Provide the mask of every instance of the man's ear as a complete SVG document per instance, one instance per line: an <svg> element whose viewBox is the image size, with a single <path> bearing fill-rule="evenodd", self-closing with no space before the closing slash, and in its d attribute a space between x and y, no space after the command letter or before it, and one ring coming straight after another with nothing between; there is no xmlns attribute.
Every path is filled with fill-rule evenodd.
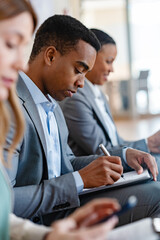
<svg viewBox="0 0 160 240"><path fill-rule="evenodd" d="M54 62L56 54L57 54L57 51L55 47L54 46L51 46L47 47L44 53L44 58L45 64L49 66Z"/></svg>

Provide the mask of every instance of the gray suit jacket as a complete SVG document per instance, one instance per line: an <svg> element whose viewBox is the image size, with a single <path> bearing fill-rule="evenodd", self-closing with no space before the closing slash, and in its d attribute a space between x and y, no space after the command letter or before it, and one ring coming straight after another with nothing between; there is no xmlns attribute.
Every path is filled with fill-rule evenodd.
<svg viewBox="0 0 160 240"><path fill-rule="evenodd" d="M18 82L17 89L18 95L20 99L26 122L26 127L24 136L21 142L17 147L12 159L12 168L7 169L12 184L14 188L15 196L15 204L14 213L19 216L31 219L36 222L39 218L42 219L44 214L51 213L55 211L73 208L79 206L79 199L75 182L72 172L81 168L90 163L94 159L98 156L82 157L75 157L67 143L68 137L68 130L61 110L59 106L55 109L55 115L58 125L61 148L61 176L53 179L48 180L48 173L46 155L46 143L43 130L37 108L23 80L20 78ZM15 128L12 120L12 124L7 139L7 145L4 152L4 157L7 158L7 152L12 140L13 135Z"/></svg>
<svg viewBox="0 0 160 240"><path fill-rule="evenodd" d="M85 166L98 156L82 157L75 157L67 144L68 136L68 131L60 108L56 108L55 113L59 130L61 153L61 176L53 179L48 180L48 175L46 155L46 145L39 115L33 100L27 88L22 79L19 79L17 89L26 121L26 130L23 138L21 142L17 147L12 160L12 168L8 169L9 176L14 187L15 197L15 205L14 212L20 216L30 218L35 222L39 222L48 224L52 221L56 219L58 214L60 214L58 218L62 217L73 210L73 208L83 204L96 197L113 197L118 198L120 204L124 204L130 195L131 194L137 195L139 207L140 205L143 211L133 212L125 217L121 216L120 223L123 224L128 223L128 219L136 220L143 217L147 217L149 213L155 215L159 213L159 196L157 193L159 190L159 184L155 182L136 186L132 186L129 188L118 189L110 191L100 191L99 193L82 195L79 199L74 178L71 172L79 169ZM12 124L7 140L8 146L10 145L13 135L14 129L14 125ZM150 192L152 192L152 198L148 197ZM4 153L6 158L7 146Z"/></svg>
<svg viewBox="0 0 160 240"><path fill-rule="evenodd" d="M72 98L68 98L61 102L60 105L64 114L67 124L69 131L69 144L74 154L78 156L94 154L100 154L101 152L99 148L98 149L99 144L103 143L107 147L109 151L120 150L124 146L135 148L144 151L148 151L147 146L144 139L137 141L130 142L128 141L124 141L118 134L116 131L118 142L118 146L113 147L108 133L108 129L104 121L100 111L97 106L91 89L88 83L86 81L83 89L78 89L78 91ZM106 98L102 92L102 95L105 105L106 110L113 122L111 113L109 109L109 105Z"/></svg>

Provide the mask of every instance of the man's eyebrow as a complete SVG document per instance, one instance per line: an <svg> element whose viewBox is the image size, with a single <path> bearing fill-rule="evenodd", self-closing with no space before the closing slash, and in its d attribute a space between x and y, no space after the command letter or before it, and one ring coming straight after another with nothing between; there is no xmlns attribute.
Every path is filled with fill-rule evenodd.
<svg viewBox="0 0 160 240"><path fill-rule="evenodd" d="M82 66L83 66L85 70L89 70L89 66L85 63L80 61L76 61L76 63L77 63Z"/></svg>

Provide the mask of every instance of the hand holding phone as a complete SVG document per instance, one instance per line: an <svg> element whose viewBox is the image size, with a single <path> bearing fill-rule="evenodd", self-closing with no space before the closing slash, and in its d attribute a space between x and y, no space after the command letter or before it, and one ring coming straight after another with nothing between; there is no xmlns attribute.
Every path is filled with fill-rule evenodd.
<svg viewBox="0 0 160 240"><path fill-rule="evenodd" d="M105 222L106 221L113 217L114 215L119 216L124 213L130 209L131 209L136 206L138 201L136 197L135 196L131 196L127 199L129 200L124 204L120 210L116 211L107 217L101 220L99 223Z"/></svg>

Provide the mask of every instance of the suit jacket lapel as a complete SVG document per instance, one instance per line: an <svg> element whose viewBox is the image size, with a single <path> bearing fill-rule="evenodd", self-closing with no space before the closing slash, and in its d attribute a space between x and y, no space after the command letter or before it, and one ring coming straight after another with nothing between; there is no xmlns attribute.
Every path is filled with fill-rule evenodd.
<svg viewBox="0 0 160 240"><path fill-rule="evenodd" d="M104 101L105 105L106 111L109 115L111 119L112 120L114 125L115 125L114 123L114 121L112 115L110 111L109 104L107 100L105 95L104 95L102 91L102 97ZM121 140L117 131L116 125L115 127L116 129L117 141L118 139L118 144L121 144Z"/></svg>
<svg viewBox="0 0 160 240"><path fill-rule="evenodd" d="M108 134L108 129L103 118L101 113L97 106L97 105L95 101L93 93L89 86L87 82L85 82L85 84L84 88L82 92L84 91L84 93L87 99L91 105L96 115L103 127L107 136L110 140L111 142L111 140ZM109 114L111 116L110 114L111 113L107 111Z"/></svg>
<svg viewBox="0 0 160 240"><path fill-rule="evenodd" d="M23 80L19 75L19 79L17 85L17 89L18 97L22 100L24 108L25 108L28 113L29 116L32 121L39 136L40 140L42 144L42 146L46 156L47 156L47 154L46 149L47 151L45 136L44 134L42 125L37 108L28 89Z"/></svg>
<svg viewBox="0 0 160 240"><path fill-rule="evenodd" d="M109 115L113 122L113 119L109 108L109 104L107 100L105 94L104 96L103 92L100 93L102 93L102 97L105 104L106 111Z"/></svg>

